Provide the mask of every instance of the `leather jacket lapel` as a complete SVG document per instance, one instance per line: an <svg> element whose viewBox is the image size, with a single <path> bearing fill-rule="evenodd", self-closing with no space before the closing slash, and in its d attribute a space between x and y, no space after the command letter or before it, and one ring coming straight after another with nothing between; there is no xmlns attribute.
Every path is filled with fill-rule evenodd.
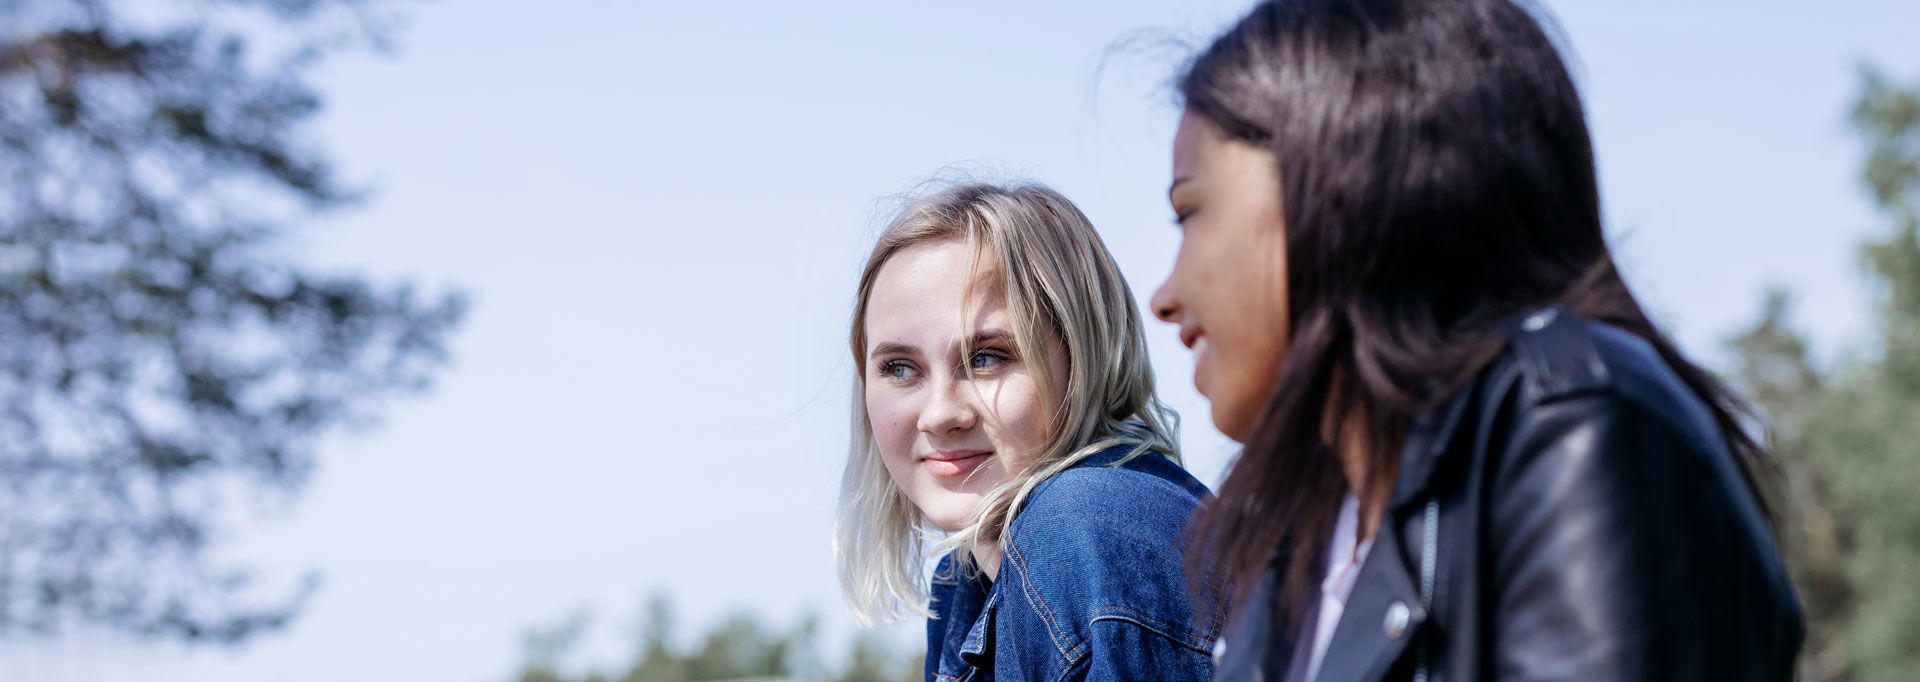
<svg viewBox="0 0 1920 682"><path fill-rule="evenodd" d="M1470 404L1474 402L1478 394L1479 379L1462 388L1438 408L1426 410L1417 415L1408 431L1396 480L1387 508L1389 514L1425 499L1425 493L1430 486L1431 478L1455 436Z"/></svg>
<svg viewBox="0 0 1920 682"><path fill-rule="evenodd" d="M1239 609L1233 621L1220 638L1215 654L1216 679L1240 682L1285 682L1285 675L1293 652L1290 640L1275 623L1276 571L1269 569L1247 597L1250 608Z"/></svg>
<svg viewBox="0 0 1920 682"><path fill-rule="evenodd" d="M1402 544L1396 522L1390 515L1383 520L1329 645L1315 681L1340 682L1380 679L1411 641L1418 624L1425 619L1416 588L1401 550Z"/></svg>

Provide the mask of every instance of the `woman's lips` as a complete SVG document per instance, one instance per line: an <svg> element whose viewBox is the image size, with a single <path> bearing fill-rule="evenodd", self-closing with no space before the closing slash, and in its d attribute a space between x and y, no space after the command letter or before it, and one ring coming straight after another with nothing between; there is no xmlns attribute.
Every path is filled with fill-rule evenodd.
<svg viewBox="0 0 1920 682"><path fill-rule="evenodd" d="M924 457L922 461L928 471L937 477L947 478L964 476L970 473L986 462L992 453L988 451L937 451Z"/></svg>

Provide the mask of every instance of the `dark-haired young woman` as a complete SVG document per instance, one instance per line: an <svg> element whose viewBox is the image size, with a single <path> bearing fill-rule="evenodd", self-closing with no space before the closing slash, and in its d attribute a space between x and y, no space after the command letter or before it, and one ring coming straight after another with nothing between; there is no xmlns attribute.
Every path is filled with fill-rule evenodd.
<svg viewBox="0 0 1920 682"><path fill-rule="evenodd" d="M1619 276L1603 236L1592 151L1580 100L1553 43L1533 15L1508 0L1282 0L1263 3L1196 57L1179 83L1186 108L1174 144L1171 202L1184 231L1174 270L1151 304L1196 353L1196 384L1211 399L1214 424L1246 447L1214 500L1196 518L1197 555L1221 560L1238 588L1218 675L1229 680L1788 680L1802 635L1800 611L1774 544L1762 487L1769 460L1745 432L1735 397L1658 333Z"/></svg>

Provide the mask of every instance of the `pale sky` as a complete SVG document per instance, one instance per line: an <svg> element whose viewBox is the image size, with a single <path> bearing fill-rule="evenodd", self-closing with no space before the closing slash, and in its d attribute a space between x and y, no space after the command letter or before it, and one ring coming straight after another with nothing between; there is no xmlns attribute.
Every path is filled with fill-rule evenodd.
<svg viewBox="0 0 1920 682"><path fill-rule="evenodd" d="M324 575L322 590L291 628L238 649L185 650L95 634L0 644L0 680L210 682L501 682L517 670L522 632L588 608L598 617L578 667L624 663L643 595L670 593L688 636L733 610L753 610L784 626L809 610L822 616L824 649L837 655L852 627L837 592L827 538L846 443L852 368L845 345L853 280L890 196L946 167L1049 182L1079 203L1101 231L1142 302L1167 273L1178 238L1164 200L1175 108L1166 83L1181 53L1111 46L1135 30L1202 43L1250 5L1245 1L880 3L709 2L445 0L410 8L394 55L336 58L317 74L328 107L311 132L351 178L378 188L366 205L319 221L291 245L318 268L466 289L474 305L436 390L398 403L378 429L327 441L313 486L293 508L238 528L229 552L286 585L309 569ZM1881 229L1854 177L1862 151L1843 125L1861 59L1875 61L1906 82L1920 78L1920 2L1885 0L1842 2L1549 1L1571 43L1597 146L1606 216L1631 285L1692 353L1719 362L1722 341L1756 315L1763 286L1784 283L1801 295L1796 318L1828 359L1860 345L1871 303L1853 245ZM1187 417L1181 433L1191 469L1212 484L1232 449L1211 427L1173 328L1153 325L1148 334L1165 399ZM918 647L912 623L894 631L905 647Z"/></svg>

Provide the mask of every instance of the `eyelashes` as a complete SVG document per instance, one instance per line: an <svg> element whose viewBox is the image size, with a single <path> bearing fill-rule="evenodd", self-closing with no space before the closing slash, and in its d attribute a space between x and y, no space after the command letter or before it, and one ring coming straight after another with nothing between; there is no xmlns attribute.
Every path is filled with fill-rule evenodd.
<svg viewBox="0 0 1920 682"><path fill-rule="evenodd" d="M1011 363L1013 359L997 351L978 351L969 358L969 368L976 372L1001 368Z"/></svg>
<svg viewBox="0 0 1920 682"><path fill-rule="evenodd" d="M968 359L967 368L971 374L990 376L1007 369L1016 364L1016 360L1011 354L1004 351L989 349L976 350ZM914 363L904 359L889 359L878 363L875 368L877 377L899 383L909 383L921 378L921 369Z"/></svg>
<svg viewBox="0 0 1920 682"><path fill-rule="evenodd" d="M912 379L919 371L909 363L901 360L888 360L878 365L877 369L880 377L898 381L904 381Z"/></svg>

